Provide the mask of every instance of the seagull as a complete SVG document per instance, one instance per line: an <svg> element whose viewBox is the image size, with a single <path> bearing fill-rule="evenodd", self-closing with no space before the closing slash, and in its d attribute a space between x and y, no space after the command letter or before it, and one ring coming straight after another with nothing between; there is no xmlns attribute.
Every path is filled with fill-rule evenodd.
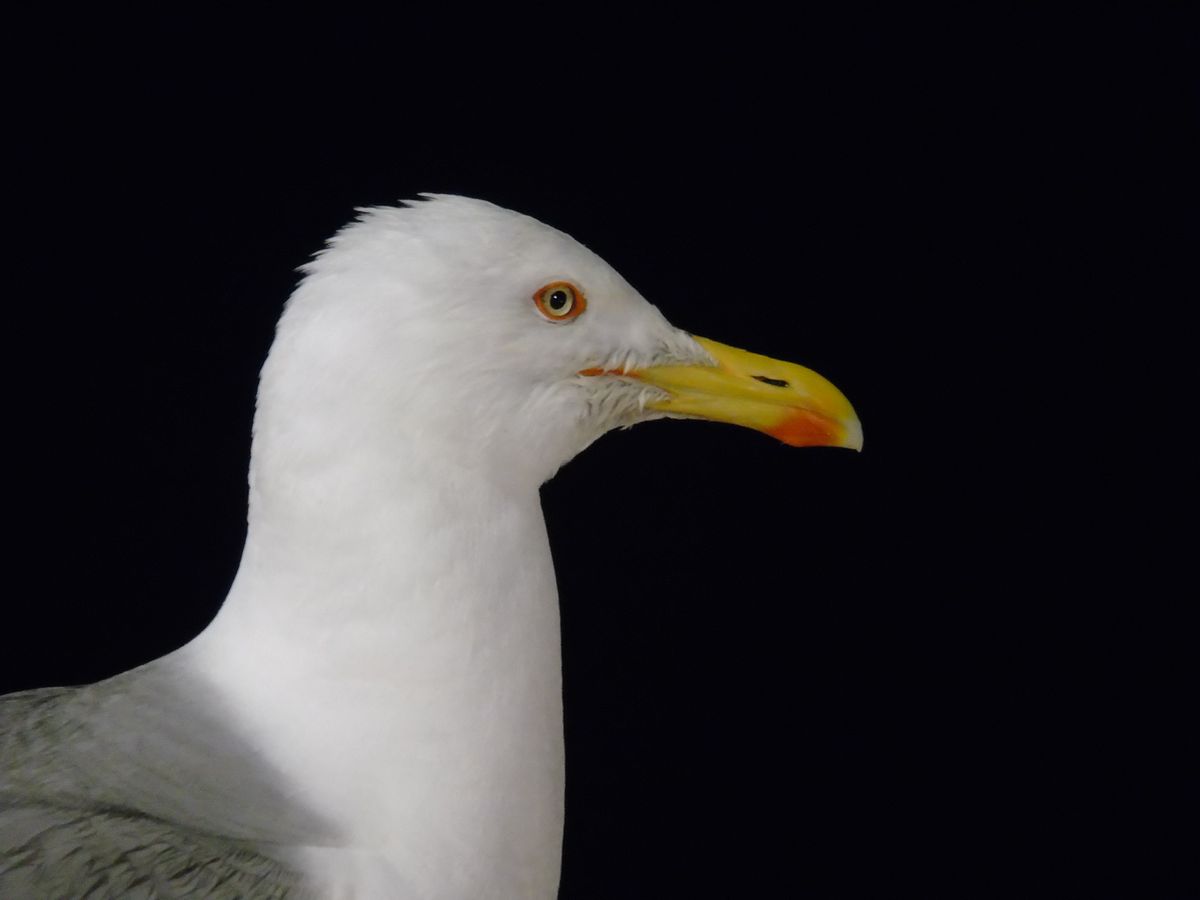
<svg viewBox="0 0 1200 900"><path fill-rule="evenodd" d="M538 487L604 432L657 418L698 418L751 427L795 446L862 447L860 420L839 390L812 370L697 337L673 326L609 265L574 239L530 217L476 199L425 193L398 206L366 208L310 260L285 308L260 378L253 429L246 542L236 577L214 622L190 643L160 659L92 685L29 690L0 698L0 897L180 897L551 898L558 891L564 818L564 769L559 606Z"/></svg>

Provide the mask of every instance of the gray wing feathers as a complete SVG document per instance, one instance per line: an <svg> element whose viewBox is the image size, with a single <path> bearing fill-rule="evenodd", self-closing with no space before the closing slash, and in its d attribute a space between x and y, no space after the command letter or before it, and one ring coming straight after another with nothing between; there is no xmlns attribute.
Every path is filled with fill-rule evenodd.
<svg viewBox="0 0 1200 900"><path fill-rule="evenodd" d="M246 847L213 836L195 833L144 816L106 811L19 807L0 811L0 896L7 898L192 898L290 898L304 895L295 876L278 863Z"/></svg>
<svg viewBox="0 0 1200 900"><path fill-rule="evenodd" d="M0 697L0 898L123 898L228 897L265 898L307 896L298 876L280 861L291 847L323 843L321 825L296 802L283 779L263 765L260 755L241 737L212 690L176 668L154 664L97 684L79 688L49 688Z"/></svg>

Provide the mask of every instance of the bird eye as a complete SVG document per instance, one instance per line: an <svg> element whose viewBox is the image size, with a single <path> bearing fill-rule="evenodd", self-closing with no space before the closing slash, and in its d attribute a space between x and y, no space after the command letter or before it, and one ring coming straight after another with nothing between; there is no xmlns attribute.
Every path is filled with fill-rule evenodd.
<svg viewBox="0 0 1200 900"><path fill-rule="evenodd" d="M586 309L586 300L583 294L573 285L567 282L554 282L541 288L533 297L538 310L548 319L554 321L567 321L580 315Z"/></svg>

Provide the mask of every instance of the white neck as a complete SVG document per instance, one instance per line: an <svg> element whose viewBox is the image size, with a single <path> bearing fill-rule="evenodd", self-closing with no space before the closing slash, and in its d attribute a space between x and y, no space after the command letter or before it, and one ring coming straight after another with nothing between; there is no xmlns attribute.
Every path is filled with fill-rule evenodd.
<svg viewBox="0 0 1200 900"><path fill-rule="evenodd" d="M341 832L344 847L390 866L388 877L420 897L551 897L557 889L563 814L563 762L559 617L553 570L536 488L506 489L486 471L402 454L367 466L362 457L304 474L304 460L253 474L250 528L239 573L217 620L188 650L196 665L225 695L253 741L299 793L298 800ZM333 852L310 864L334 885L347 861ZM255 454L265 449L257 433Z"/></svg>

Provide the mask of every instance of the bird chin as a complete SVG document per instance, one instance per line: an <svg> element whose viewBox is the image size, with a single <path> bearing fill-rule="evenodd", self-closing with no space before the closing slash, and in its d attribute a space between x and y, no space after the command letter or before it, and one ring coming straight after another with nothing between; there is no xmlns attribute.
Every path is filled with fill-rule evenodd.
<svg viewBox="0 0 1200 900"><path fill-rule="evenodd" d="M576 383L586 392L586 407L585 418L598 426L598 435L617 428L628 428L639 423L665 417L663 413L651 408L649 404L668 398L667 393L659 388L628 378L616 376L598 378L590 377L578 379Z"/></svg>

